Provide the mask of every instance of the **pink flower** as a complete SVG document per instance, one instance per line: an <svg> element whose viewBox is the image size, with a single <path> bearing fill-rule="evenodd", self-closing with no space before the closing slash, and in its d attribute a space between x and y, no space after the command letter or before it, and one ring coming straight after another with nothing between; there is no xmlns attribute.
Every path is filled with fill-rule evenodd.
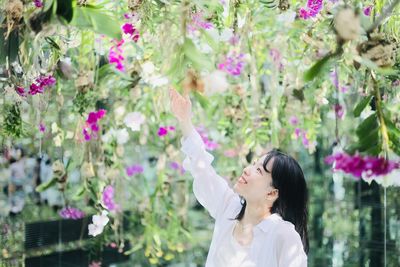
<svg viewBox="0 0 400 267"><path fill-rule="evenodd" d="M109 211L113 211L117 209L118 207L118 206L114 201L114 189L112 185L107 185L104 189L102 195L102 200L104 205Z"/></svg>
<svg viewBox="0 0 400 267"><path fill-rule="evenodd" d="M92 261L89 265L89 267L101 267L102 263L101 261Z"/></svg>
<svg viewBox="0 0 400 267"><path fill-rule="evenodd" d="M233 53L229 53L225 58L224 62L218 64L218 69L226 72L232 75L232 76L236 76L240 75L245 65L244 56L242 53L238 54L234 52Z"/></svg>
<svg viewBox="0 0 400 267"><path fill-rule="evenodd" d="M171 162L170 165L171 168L180 172L180 173L182 176L185 172L185 170L179 163L175 162Z"/></svg>
<svg viewBox="0 0 400 267"><path fill-rule="evenodd" d="M204 127L198 127L197 130L202 139L206 149L210 151L212 151L218 148L219 148L220 145L217 143L209 139L205 129Z"/></svg>
<svg viewBox="0 0 400 267"><path fill-rule="evenodd" d="M122 27L123 32L126 34L130 35L130 36L134 42L137 42L139 38L139 31L130 23L125 23Z"/></svg>
<svg viewBox="0 0 400 267"><path fill-rule="evenodd" d="M142 166L138 164L137 164L130 166L126 167L126 172L128 176L132 176L138 174L143 173L144 170Z"/></svg>
<svg viewBox="0 0 400 267"><path fill-rule="evenodd" d="M371 5L368 6L363 9L363 12L365 16L370 16L371 14L371 10L372 12L373 6Z"/></svg>
<svg viewBox="0 0 400 267"><path fill-rule="evenodd" d="M124 44L124 40L121 40L114 45L110 47L108 59L110 64L115 64L116 68L120 71L122 72L125 71L125 68L123 64L124 57L123 54L122 45Z"/></svg>
<svg viewBox="0 0 400 267"><path fill-rule="evenodd" d="M70 207L64 207L59 213L60 216L65 219L71 219L75 220L83 218L85 215L86 214L82 211L76 208Z"/></svg>
<svg viewBox="0 0 400 267"><path fill-rule="evenodd" d="M167 135L168 131L167 129L163 127L159 127L158 134L158 136L162 137L163 136Z"/></svg>
<svg viewBox="0 0 400 267"><path fill-rule="evenodd" d="M37 8L39 8L43 7L43 2L40 0L33 0L34 4Z"/></svg>
<svg viewBox="0 0 400 267"><path fill-rule="evenodd" d="M272 59L274 64L279 71L283 71L284 65L283 67L282 60L282 56L279 50L275 48L272 48L269 53Z"/></svg>
<svg viewBox="0 0 400 267"><path fill-rule="evenodd" d="M224 156L231 158L235 157L235 155L236 157L238 153L237 152L235 149L228 149L224 151Z"/></svg>
<svg viewBox="0 0 400 267"><path fill-rule="evenodd" d="M377 157L367 156L363 157L357 154L355 155L349 155L345 153L336 153L335 155L331 155L325 158L325 162L328 164L334 164L333 168L335 171L339 170L352 175L358 178L362 177L367 177L367 178L379 176L386 175L395 169L400 168L400 163L388 160L381 157Z"/></svg>

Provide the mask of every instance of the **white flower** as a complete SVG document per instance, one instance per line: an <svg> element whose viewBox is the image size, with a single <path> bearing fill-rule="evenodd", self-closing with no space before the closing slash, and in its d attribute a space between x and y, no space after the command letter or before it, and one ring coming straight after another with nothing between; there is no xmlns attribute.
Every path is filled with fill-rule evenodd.
<svg viewBox="0 0 400 267"><path fill-rule="evenodd" d="M115 132L115 136L117 140L117 143L121 145L127 143L129 139L129 134L127 130L125 129L127 128L122 128L124 129L120 129Z"/></svg>
<svg viewBox="0 0 400 267"><path fill-rule="evenodd" d="M109 143L113 140L112 139L115 135L115 130L116 129L112 128L106 132L101 138L104 143Z"/></svg>
<svg viewBox="0 0 400 267"><path fill-rule="evenodd" d="M155 66L154 65L151 61L148 61L143 64L142 65L142 69L143 73L148 75L152 74L155 70Z"/></svg>
<svg viewBox="0 0 400 267"><path fill-rule="evenodd" d="M221 93L227 90L227 89L229 85L226 79L226 73L219 70L216 70L209 74L204 76L203 79L204 84L205 94L209 96L214 94L217 93Z"/></svg>
<svg viewBox="0 0 400 267"><path fill-rule="evenodd" d="M125 123L127 127L131 128L132 131L140 131L141 124L143 124L145 120L145 116L142 113L138 112L131 112L126 115L124 119L124 123Z"/></svg>
<svg viewBox="0 0 400 267"><path fill-rule="evenodd" d="M102 233L105 227L109 221L109 218L107 217L108 213L107 211L103 210L101 215L96 215L92 216L92 221L93 223L88 225L89 235L96 236Z"/></svg>
<svg viewBox="0 0 400 267"><path fill-rule="evenodd" d="M22 67L20 65L17 61L15 61L11 64L14 69L14 70L17 74L21 74L23 71Z"/></svg>

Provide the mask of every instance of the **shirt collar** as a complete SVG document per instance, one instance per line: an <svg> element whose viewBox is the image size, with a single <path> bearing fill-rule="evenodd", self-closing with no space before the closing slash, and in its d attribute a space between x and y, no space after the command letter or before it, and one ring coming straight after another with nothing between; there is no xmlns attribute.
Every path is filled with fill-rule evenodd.
<svg viewBox="0 0 400 267"><path fill-rule="evenodd" d="M277 222L282 221L283 221L282 217L277 213L273 213L268 217L262 220L257 226L258 227L265 232L267 232L272 226L277 224Z"/></svg>

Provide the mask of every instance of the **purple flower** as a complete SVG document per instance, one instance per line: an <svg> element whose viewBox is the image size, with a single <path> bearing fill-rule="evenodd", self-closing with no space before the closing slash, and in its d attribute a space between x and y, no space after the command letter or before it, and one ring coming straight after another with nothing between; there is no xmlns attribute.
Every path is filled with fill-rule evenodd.
<svg viewBox="0 0 400 267"><path fill-rule="evenodd" d="M178 171L183 175L185 172L184 168L178 163L176 162L171 162L170 165L171 168Z"/></svg>
<svg viewBox="0 0 400 267"><path fill-rule="evenodd" d="M71 219L75 220L83 218L85 215L86 214L82 211L76 208L70 207L64 207L59 213L60 216L65 219Z"/></svg>
<svg viewBox="0 0 400 267"><path fill-rule="evenodd" d="M334 106L334 110L337 117L341 119L343 117L344 113L344 111L343 106L342 106L339 104L335 104Z"/></svg>
<svg viewBox="0 0 400 267"><path fill-rule="evenodd" d="M274 64L279 71L283 71L283 67L284 67L282 63L282 56L279 50L275 48L272 48L269 53L272 59Z"/></svg>
<svg viewBox="0 0 400 267"><path fill-rule="evenodd" d="M204 20L203 16L203 12L199 11L201 12L196 12L191 14L192 21L187 26L188 31L193 32L200 29L209 29L213 28L213 24Z"/></svg>
<svg viewBox="0 0 400 267"><path fill-rule="evenodd" d="M43 133L46 131L46 128L43 122L42 121L39 125L39 131Z"/></svg>
<svg viewBox="0 0 400 267"><path fill-rule="evenodd" d="M228 54L225 59L223 63L218 64L218 69L226 72L232 75L232 76L236 76L240 75L245 65L244 56L242 53L238 54L234 52L229 54Z"/></svg>
<svg viewBox="0 0 400 267"><path fill-rule="evenodd" d="M338 73L336 71L332 71L330 74L330 77L331 81L336 88L339 88L339 84Z"/></svg>
<svg viewBox="0 0 400 267"><path fill-rule="evenodd" d="M126 173L128 176L132 176L138 174L143 173L144 170L142 166L138 164L137 164L130 166L126 167Z"/></svg>
<svg viewBox="0 0 400 267"><path fill-rule="evenodd" d="M43 7L43 2L40 0L33 0L34 4L37 8L39 8Z"/></svg>
<svg viewBox="0 0 400 267"><path fill-rule="evenodd" d="M392 85L393 87L397 87L400 86L400 79L399 79L395 81L393 81Z"/></svg>
<svg viewBox="0 0 400 267"><path fill-rule="evenodd" d="M334 164L333 168L335 171L339 170L352 175L358 178L363 176L368 178L372 177L385 175L396 169L400 168L400 163L388 160L381 157L377 157L369 156L363 157L357 154L352 156L345 153L336 153L335 155L331 155L325 158L325 162L328 164Z"/></svg>
<svg viewBox="0 0 400 267"><path fill-rule="evenodd" d="M373 6L371 5L368 6L363 9L363 12L365 16L370 16L371 14L371 10L372 12Z"/></svg>
<svg viewBox="0 0 400 267"><path fill-rule="evenodd" d="M305 9L304 7L300 8L299 13L299 17L303 19L308 19L312 17L314 17L322 10L323 6L323 0L308 0L307 5L307 6Z"/></svg>
<svg viewBox="0 0 400 267"><path fill-rule="evenodd" d="M118 209L118 205L114 202L114 189L112 185L107 185L104 189L102 195L102 200L104 205L109 211L113 211L117 209Z"/></svg>
<svg viewBox="0 0 400 267"><path fill-rule="evenodd" d="M291 125L295 126L295 125L299 124L297 123L299 122L297 117L293 115L294 116L291 116L289 121Z"/></svg>
<svg viewBox="0 0 400 267"><path fill-rule="evenodd" d="M205 129L202 127L198 127L197 130L202 139L206 149L210 151L212 151L218 148L219 148L220 145L217 143L209 139Z"/></svg>

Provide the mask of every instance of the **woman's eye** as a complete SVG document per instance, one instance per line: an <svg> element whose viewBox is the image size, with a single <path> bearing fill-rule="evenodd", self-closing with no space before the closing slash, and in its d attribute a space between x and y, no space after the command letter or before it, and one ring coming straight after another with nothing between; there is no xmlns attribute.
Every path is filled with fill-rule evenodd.
<svg viewBox="0 0 400 267"><path fill-rule="evenodd" d="M261 173L261 169L260 168L256 169Z"/></svg>

